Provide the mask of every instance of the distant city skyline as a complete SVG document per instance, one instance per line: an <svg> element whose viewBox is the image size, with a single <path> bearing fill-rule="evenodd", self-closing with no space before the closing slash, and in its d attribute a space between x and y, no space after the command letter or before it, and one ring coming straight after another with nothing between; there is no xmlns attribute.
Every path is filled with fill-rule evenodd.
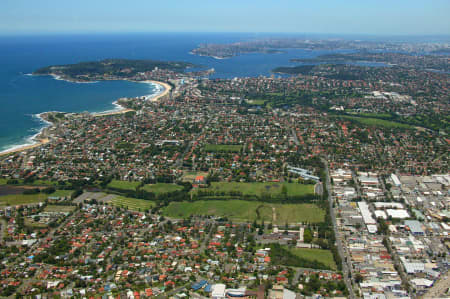
<svg viewBox="0 0 450 299"><path fill-rule="evenodd" d="M129 32L243 32L345 34L390 35L450 35L450 29L450 1L446 0L425 1L421 0L373 1L348 0L344 1L329 0L313 1L286 0L210 1L204 0L182 1L171 0L165 1L150 1L138 0L125 2L116 0L70 1L43 0L39 1L15 0L3 0L0 4L0 34L86 33Z"/></svg>

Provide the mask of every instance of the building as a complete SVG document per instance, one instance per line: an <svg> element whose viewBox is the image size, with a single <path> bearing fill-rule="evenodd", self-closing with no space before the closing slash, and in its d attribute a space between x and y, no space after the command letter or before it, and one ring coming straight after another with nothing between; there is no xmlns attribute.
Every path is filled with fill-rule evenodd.
<svg viewBox="0 0 450 299"><path fill-rule="evenodd" d="M211 288L211 298L214 299L222 299L226 298L225 294L226 286L223 284L214 284Z"/></svg>

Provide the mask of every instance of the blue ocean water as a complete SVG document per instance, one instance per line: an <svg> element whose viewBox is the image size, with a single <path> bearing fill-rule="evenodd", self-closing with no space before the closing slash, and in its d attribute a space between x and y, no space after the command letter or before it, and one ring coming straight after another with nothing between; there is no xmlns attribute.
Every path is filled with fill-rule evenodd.
<svg viewBox="0 0 450 299"><path fill-rule="evenodd" d="M0 151L29 142L29 138L41 129L43 124L33 115L48 111L80 112L84 111L97 112L114 109L113 101L124 96L132 97L151 94L155 90L151 85L122 81L103 82L84 84L60 81L48 76L32 76L26 75L39 68L50 65L73 63L111 58L173 60L190 62L205 68L213 68L217 71L211 78L255 77L261 75L271 75L271 68L293 65L288 59L314 57L331 51L288 50L280 54L248 54L228 59L219 60L208 57L202 57L189 54L190 51L202 43L229 43L261 37L254 34L200 34L153 33L152 34L80 35L14 36L0 37Z"/></svg>

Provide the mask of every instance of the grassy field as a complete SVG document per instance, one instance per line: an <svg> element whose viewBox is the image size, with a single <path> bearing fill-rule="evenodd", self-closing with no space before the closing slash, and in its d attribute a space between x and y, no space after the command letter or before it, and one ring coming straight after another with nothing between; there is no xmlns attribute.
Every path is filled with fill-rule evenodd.
<svg viewBox="0 0 450 299"><path fill-rule="evenodd" d="M6 185L7 183L7 179L0 178L0 185Z"/></svg>
<svg viewBox="0 0 450 299"><path fill-rule="evenodd" d="M312 261L316 260L324 264L330 268L334 270L336 270L336 265L331 252L332 251L320 249L298 248L290 248L289 251L295 255L302 258Z"/></svg>
<svg viewBox="0 0 450 299"><path fill-rule="evenodd" d="M221 145L212 144L208 144L203 148L208 152L239 152L242 148L244 146L240 145L225 145L221 144Z"/></svg>
<svg viewBox="0 0 450 299"><path fill-rule="evenodd" d="M134 191L140 184L140 182L136 182L132 181L133 182L125 181L113 180L106 186L109 188L119 189L126 190L130 190Z"/></svg>
<svg viewBox="0 0 450 299"><path fill-rule="evenodd" d="M366 117L346 116L341 116L342 118L358 122L359 123L369 126L383 127L388 128L396 128L409 129L413 129L414 127L410 125L405 124L391 121L387 120L374 118Z"/></svg>
<svg viewBox="0 0 450 299"><path fill-rule="evenodd" d="M75 206L71 206L55 205L47 205L44 210L44 212L66 212L68 213L74 211L76 207Z"/></svg>
<svg viewBox="0 0 450 299"><path fill-rule="evenodd" d="M325 211L313 204L279 204L265 203L254 201L232 200L209 200L207 201L183 202L171 202L168 206L163 209L163 214L170 217L179 218L186 218L192 215L208 215L222 217L227 217L234 220L241 221L260 221L264 220L267 223L272 222L276 224L284 225L286 222L291 223L303 222L304 221L315 223L324 221Z"/></svg>
<svg viewBox="0 0 450 299"><path fill-rule="evenodd" d="M260 196L264 194L269 194L273 196L277 195L281 195L282 190L282 186L286 186L287 194L289 196L300 196L310 194L314 194L314 185L306 185L295 183L277 183L273 182L261 183L258 182L254 183L226 182L212 182L210 187L201 190L220 192L224 192L227 193L231 191L238 191L245 195L251 195Z"/></svg>
<svg viewBox="0 0 450 299"><path fill-rule="evenodd" d="M185 172L182 177L182 181L185 182L193 182L196 177L198 176L202 176L206 178L208 175L208 173L206 172Z"/></svg>
<svg viewBox="0 0 450 299"><path fill-rule="evenodd" d="M144 211L148 209L150 209L156 205L153 201L138 199L119 196L118 196L114 198L113 198L110 203L115 206L126 208L130 210L137 211Z"/></svg>
<svg viewBox="0 0 450 299"><path fill-rule="evenodd" d="M16 205L27 204L31 204L45 201L49 195L41 193L29 195L17 194L1 196L0 197L0 206Z"/></svg>
<svg viewBox="0 0 450 299"><path fill-rule="evenodd" d="M142 189L146 191L154 193L157 195L174 192L175 191L179 191L183 190L183 187L175 184L163 183L159 183L155 184L148 184L143 186Z"/></svg>

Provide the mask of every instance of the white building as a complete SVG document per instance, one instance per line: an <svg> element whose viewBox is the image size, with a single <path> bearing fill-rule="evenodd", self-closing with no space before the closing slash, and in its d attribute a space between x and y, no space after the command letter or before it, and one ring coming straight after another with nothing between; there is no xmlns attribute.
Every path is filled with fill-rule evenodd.
<svg viewBox="0 0 450 299"><path fill-rule="evenodd" d="M225 295L226 285L222 284L213 284L211 290L211 298L214 299L222 299L226 298Z"/></svg>

